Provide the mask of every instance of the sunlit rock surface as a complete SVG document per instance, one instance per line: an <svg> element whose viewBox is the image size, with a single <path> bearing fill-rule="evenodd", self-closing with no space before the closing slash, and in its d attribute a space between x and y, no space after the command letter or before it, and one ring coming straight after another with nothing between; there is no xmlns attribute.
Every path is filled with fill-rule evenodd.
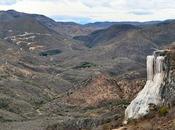
<svg viewBox="0 0 175 130"><path fill-rule="evenodd" d="M127 108L125 112L125 121L127 121L129 119L136 119L143 116L148 114L149 112L149 106L152 104L157 105L157 106L169 103L172 104L174 103L175 91L175 78L172 73L174 72L174 70L173 66L175 65L174 63L174 59L173 59L175 55L170 51L165 51L162 50L154 52L154 54L150 56L147 56L147 81L143 89L139 92L137 96L131 103Z"/></svg>

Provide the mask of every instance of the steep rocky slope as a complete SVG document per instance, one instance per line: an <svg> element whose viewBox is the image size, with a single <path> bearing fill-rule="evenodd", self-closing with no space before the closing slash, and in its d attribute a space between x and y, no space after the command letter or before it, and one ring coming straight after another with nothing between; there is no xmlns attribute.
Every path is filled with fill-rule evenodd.
<svg viewBox="0 0 175 130"><path fill-rule="evenodd" d="M174 108L174 99L175 94L174 79L175 78L174 71L175 73L174 64L174 59L175 53L174 49L172 49L168 50L156 51L153 56L148 56L147 59L147 75L148 73L146 85L144 87L138 94L136 97L127 108L125 112L125 124L127 120L129 124L124 127L115 130L124 130L122 129L130 130L134 130L141 129L146 130L150 129L155 130L159 129L162 130L164 129L169 130L174 130L175 128L175 124L174 119L175 121Z"/></svg>
<svg viewBox="0 0 175 130"><path fill-rule="evenodd" d="M144 87L144 88L131 103L127 108L125 112L126 121L130 119L135 119L139 118L148 114L150 110L149 111L149 107L150 103L152 105L160 106L162 105L165 99L162 98L162 94L165 98L166 96L167 95L171 95L167 97L171 98L169 99L171 100L175 97L173 96L175 95L169 93L174 93L173 86L174 86L172 82L174 80L173 77L169 73L171 66L173 66L172 62L172 58L170 56L170 51L166 51L163 50L159 51L155 51L153 55L147 56L147 81ZM171 89L171 91L167 91L165 92L168 94L164 94L165 93L164 89L170 90L170 89L167 89L171 86L172 86ZM172 104L173 101L171 101L170 104ZM168 101L165 101L167 103L168 105Z"/></svg>
<svg viewBox="0 0 175 130"><path fill-rule="evenodd" d="M101 104L109 101L120 100L127 100L132 99L132 97L142 88L140 88L144 82L145 81L140 79L140 81L137 79L133 80L129 82L128 80L120 80L115 78L113 79L108 76L103 75L99 75L95 78L92 78L87 81L82 85L80 89L68 92L70 93L69 96L64 99L66 102L74 105L85 106L97 106ZM135 90L136 91L131 93L131 92L134 88ZM129 86L131 87L128 87ZM138 87L135 87L136 86Z"/></svg>

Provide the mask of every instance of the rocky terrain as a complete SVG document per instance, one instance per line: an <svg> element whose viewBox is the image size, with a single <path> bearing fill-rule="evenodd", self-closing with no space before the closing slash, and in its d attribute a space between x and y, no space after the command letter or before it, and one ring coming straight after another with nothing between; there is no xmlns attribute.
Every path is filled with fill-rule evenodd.
<svg viewBox="0 0 175 130"><path fill-rule="evenodd" d="M174 45L175 39L175 21L171 20L160 22L132 23L97 23L85 25L80 25L72 23L60 23L41 15L20 13L13 10L7 11L0 11L0 102L0 129L7 130L61 130L59 129L67 130L90 129L104 130L114 128L121 125L124 115L124 110L130 102L143 87L146 81L145 60L147 55L152 53L156 49L170 47ZM81 34L84 36L79 36Z"/></svg>
<svg viewBox="0 0 175 130"><path fill-rule="evenodd" d="M139 129L144 130L158 130L156 129L162 130L166 129L167 130L174 130L175 128L175 120L174 109L174 98L175 94L174 81L175 76L174 73L175 72L174 63L175 50L173 49L169 49L167 50L163 50L154 52L152 56L148 56L147 59L147 74L148 72L147 82L143 89L139 93L135 99L130 104L125 111L125 124L128 120L128 124L123 127L116 129L117 130L135 130ZM153 64L148 63L153 56L155 60ZM155 62L161 60L159 59L163 60L159 63L163 65L159 65L158 63L154 65ZM158 75L159 79L155 77ZM153 73L149 70L153 70ZM155 68L150 68L153 67ZM160 76L162 75L163 77ZM154 78L152 77L155 76ZM154 83L149 83L152 82ZM148 109L147 107L148 104Z"/></svg>

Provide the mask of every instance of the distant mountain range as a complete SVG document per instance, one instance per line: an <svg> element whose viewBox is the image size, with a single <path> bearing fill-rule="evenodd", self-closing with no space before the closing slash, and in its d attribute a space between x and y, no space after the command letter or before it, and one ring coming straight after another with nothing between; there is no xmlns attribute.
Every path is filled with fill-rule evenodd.
<svg viewBox="0 0 175 130"><path fill-rule="evenodd" d="M7 11L1 11L1 19L5 19L3 20L6 21L11 20L18 17L23 17L28 16L32 17L39 22L47 27L52 29L59 33L69 36L85 35L86 35L96 30L103 29L107 28L113 25L120 24L118 25L124 24L128 24L138 26L153 25L161 22L159 21L141 22L100 22L90 23L83 25L72 22L57 22L43 15L32 14L28 14L19 12L17 12L14 10L9 10Z"/></svg>

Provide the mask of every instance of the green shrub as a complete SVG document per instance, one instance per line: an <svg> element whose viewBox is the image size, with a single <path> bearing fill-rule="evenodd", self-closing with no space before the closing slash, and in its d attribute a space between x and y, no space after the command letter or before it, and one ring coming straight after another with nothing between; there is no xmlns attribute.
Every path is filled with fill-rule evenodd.
<svg viewBox="0 0 175 130"><path fill-rule="evenodd" d="M48 50L40 53L39 55L42 56L50 56L60 54L62 51L58 49L53 49L55 50Z"/></svg>
<svg viewBox="0 0 175 130"><path fill-rule="evenodd" d="M112 130L111 124L107 123L109 124L104 124L102 130Z"/></svg>
<svg viewBox="0 0 175 130"><path fill-rule="evenodd" d="M167 107L163 106L159 108L159 112L160 116L165 116L169 111L169 109Z"/></svg>
<svg viewBox="0 0 175 130"><path fill-rule="evenodd" d="M10 101L9 98L3 97L5 98L0 98L0 108L6 108L8 105Z"/></svg>
<svg viewBox="0 0 175 130"><path fill-rule="evenodd" d="M74 69L84 68L88 68L98 66L96 64L88 62L84 62L80 63L80 65L73 68L76 68Z"/></svg>
<svg viewBox="0 0 175 130"><path fill-rule="evenodd" d="M136 124L137 122L137 120L135 119L129 118L127 122L129 124Z"/></svg>

